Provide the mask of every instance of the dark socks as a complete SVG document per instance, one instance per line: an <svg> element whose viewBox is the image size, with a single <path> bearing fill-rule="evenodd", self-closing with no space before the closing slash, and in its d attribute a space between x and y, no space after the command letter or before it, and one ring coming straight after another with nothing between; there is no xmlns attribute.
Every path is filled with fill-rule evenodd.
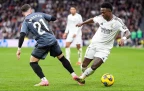
<svg viewBox="0 0 144 91"><path fill-rule="evenodd" d="M63 56L63 57L59 59L63 65L69 72L70 74L74 72L74 71L71 65L67 59Z"/></svg>
<svg viewBox="0 0 144 91"><path fill-rule="evenodd" d="M45 77L40 66L39 67L38 62L30 62L30 65L34 71L39 77L40 79L44 77Z"/></svg>

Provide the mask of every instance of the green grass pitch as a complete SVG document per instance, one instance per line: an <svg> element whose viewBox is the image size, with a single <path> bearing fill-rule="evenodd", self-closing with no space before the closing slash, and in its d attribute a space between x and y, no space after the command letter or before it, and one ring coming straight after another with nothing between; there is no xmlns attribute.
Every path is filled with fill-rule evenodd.
<svg viewBox="0 0 144 91"><path fill-rule="evenodd" d="M144 49L121 48L114 48L112 49L107 61L99 68L95 71L95 73L86 79L86 83L84 86L80 86L73 80L72 79L70 74L65 70L61 64L57 59L58 58L53 58L49 56L47 56L46 60L42 61L41 60L39 64L40 64L44 72L50 83L50 86L46 87L34 87L33 85L39 82L40 82L40 80L34 73L29 65L29 59L32 49L33 48L22 48L21 59L19 60L16 59L16 52L17 48L0 48L0 91L144 91L144 70L143 72L144 66ZM109 87L104 87L100 80L101 76L105 73L111 73L115 78L115 82L113 86ZM79 75L81 74L80 67L76 65L77 59L77 50L73 48L71 50L71 63L76 73ZM83 50L83 54L85 53L86 47L84 47Z"/></svg>

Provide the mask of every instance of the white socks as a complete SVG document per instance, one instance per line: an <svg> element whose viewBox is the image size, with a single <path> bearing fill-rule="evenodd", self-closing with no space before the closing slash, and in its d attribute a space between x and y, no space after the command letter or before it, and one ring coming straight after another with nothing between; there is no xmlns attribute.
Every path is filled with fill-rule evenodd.
<svg viewBox="0 0 144 91"><path fill-rule="evenodd" d="M77 76L74 72L70 74L73 76L71 77Z"/></svg>
<svg viewBox="0 0 144 91"><path fill-rule="evenodd" d="M49 81L45 78L47 77L43 77L42 79L41 77L41 81Z"/></svg>
<svg viewBox="0 0 144 91"><path fill-rule="evenodd" d="M65 49L66 54L66 58L70 63L70 47Z"/></svg>
<svg viewBox="0 0 144 91"><path fill-rule="evenodd" d="M82 67L82 63L81 66L81 70L83 74L84 72L87 68L88 67L83 68L85 67Z"/></svg>
<svg viewBox="0 0 144 91"><path fill-rule="evenodd" d="M91 70L93 69L90 67L89 68L88 67L80 77L82 79L84 79L90 75L94 73L95 70Z"/></svg>
<svg viewBox="0 0 144 91"><path fill-rule="evenodd" d="M66 60L67 58L70 63L70 48L71 47L65 49L66 56ZM81 62L82 60L82 49L81 47L78 51L78 62Z"/></svg>
<svg viewBox="0 0 144 91"><path fill-rule="evenodd" d="M82 60L82 49L81 47L78 51L78 62L81 62Z"/></svg>

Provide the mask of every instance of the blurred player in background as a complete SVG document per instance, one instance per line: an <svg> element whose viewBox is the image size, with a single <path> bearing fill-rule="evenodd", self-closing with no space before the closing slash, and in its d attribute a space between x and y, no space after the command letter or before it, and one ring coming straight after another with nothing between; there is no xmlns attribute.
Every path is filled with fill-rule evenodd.
<svg viewBox="0 0 144 91"><path fill-rule="evenodd" d="M35 85L36 86L48 86L49 84L48 80L46 78L43 73L41 68L38 63L40 59L45 59L46 55L47 57L48 52L50 52L50 56L57 57L60 62L61 62L65 69L67 69L72 76L75 81L77 77L77 76L74 72L74 71L71 65L68 60L64 57L55 37L53 34L53 32L49 29L49 25L48 22L53 21L57 20L56 19L55 17L44 13L32 13L32 10L30 5L28 4L26 4L21 7L22 13L25 17L25 18L22 24L20 36L18 45L18 49L16 54L18 59L20 59L21 50L20 50L22 46L24 39L24 38L28 32L31 32L35 38L36 42L37 40L37 46L36 44L35 48L32 53L30 59L30 65L34 71L38 76L41 80L41 82L40 83Z"/></svg>
<svg viewBox="0 0 144 91"><path fill-rule="evenodd" d="M95 70L105 62L109 54L110 54L110 50L111 50L113 46L114 40L118 32L121 31L125 33L121 39L120 38L119 45L122 46L124 45L124 41L130 37L130 33L128 29L122 21L121 19L112 14L112 5L109 3L104 3L101 5L100 12L101 10L101 15L97 16L93 18L91 18L87 20L82 23L75 25L79 27L80 27L85 24L95 23L99 24L99 27L92 39L92 41L91 43L88 47L85 54L85 58L82 64L82 69L83 73L79 78L80 81L83 82L83 78L84 79L90 75L93 74ZM93 59L93 61L94 61L91 66L92 67L87 68L87 67Z"/></svg>
<svg viewBox="0 0 144 91"><path fill-rule="evenodd" d="M70 62L70 46L72 42L75 43L78 51L78 60L77 65L80 65L82 60L82 44L81 46L82 42L82 30L81 32L82 27L76 27L75 25L79 23L82 23L82 19L81 15L76 12L76 8L75 7L71 7L70 9L70 13L72 14L68 15L67 22L67 24L65 32L63 36L65 39L66 37L66 44L65 49L66 47L65 51L66 53L66 57Z"/></svg>

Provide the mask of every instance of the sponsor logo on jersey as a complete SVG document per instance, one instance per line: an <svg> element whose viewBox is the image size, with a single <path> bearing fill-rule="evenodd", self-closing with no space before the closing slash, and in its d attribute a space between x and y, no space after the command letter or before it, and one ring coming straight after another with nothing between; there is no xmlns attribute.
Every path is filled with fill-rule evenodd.
<svg viewBox="0 0 144 91"><path fill-rule="evenodd" d="M109 34L113 31L110 29L102 28L101 26L101 32L105 34Z"/></svg>

